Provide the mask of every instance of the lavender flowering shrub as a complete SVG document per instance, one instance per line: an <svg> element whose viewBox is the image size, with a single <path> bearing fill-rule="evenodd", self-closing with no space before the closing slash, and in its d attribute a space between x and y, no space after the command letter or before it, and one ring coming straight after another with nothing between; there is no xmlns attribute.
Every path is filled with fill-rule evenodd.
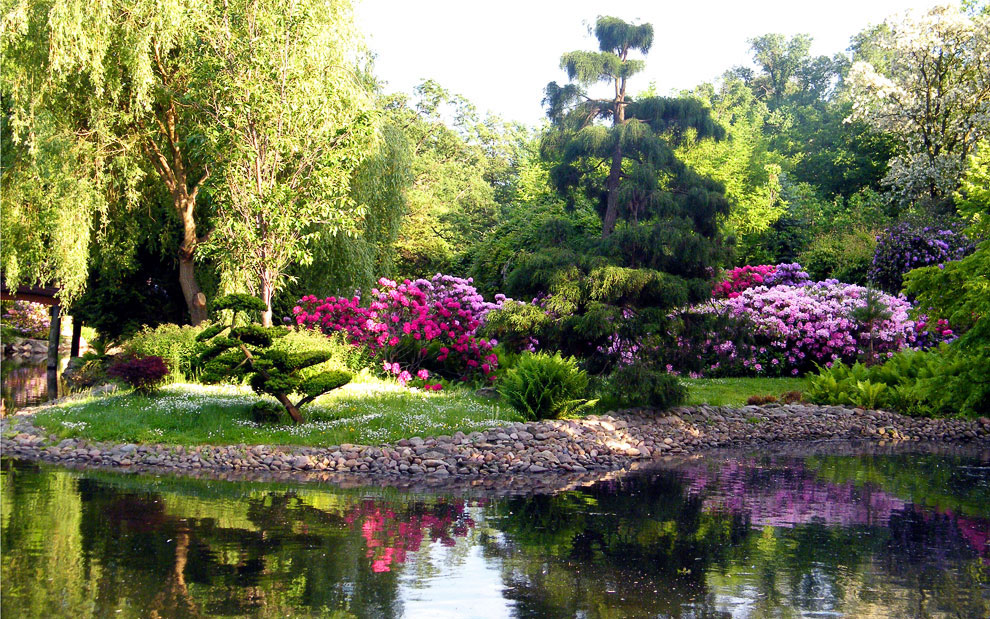
<svg viewBox="0 0 990 619"><path fill-rule="evenodd" d="M749 323L753 338L752 343L740 344L715 332L700 340L678 338L676 346L696 356L706 375L796 375L814 369L814 364L830 365L837 360L853 361L865 355L872 337L874 352L879 356L890 356L902 348L918 346L917 327L908 315L911 305L904 297L882 294L879 300L890 312L890 318L876 323L872 331L852 317L855 310L865 305L867 291L864 287L827 280L806 286L760 286L747 289L734 298L720 300L693 308L694 312L721 314Z"/></svg>
<svg viewBox="0 0 990 619"><path fill-rule="evenodd" d="M904 275L913 269L931 265L940 265L946 262L963 258L975 249L975 243L961 232L964 226L961 222L925 223L913 220L904 220L887 229L877 237L877 243L872 264L869 271L869 279L876 286L887 292L896 293L902 289Z"/></svg>
<svg viewBox="0 0 990 619"><path fill-rule="evenodd" d="M776 266L774 271L765 278L764 283L768 287L780 285L799 286L811 282L811 278L799 263L781 263Z"/></svg>

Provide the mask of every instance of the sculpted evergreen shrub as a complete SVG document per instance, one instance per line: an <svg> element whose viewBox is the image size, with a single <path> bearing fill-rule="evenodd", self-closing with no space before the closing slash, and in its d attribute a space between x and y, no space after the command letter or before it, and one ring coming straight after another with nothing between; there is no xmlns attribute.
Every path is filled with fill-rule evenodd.
<svg viewBox="0 0 990 619"><path fill-rule="evenodd" d="M507 372L498 385L498 391L507 402L531 420L565 417L595 403L586 399L589 381L588 374L579 368L575 359L557 354L551 355L543 353L525 353L518 359L514 368Z"/></svg>
<svg viewBox="0 0 990 619"><path fill-rule="evenodd" d="M333 358L333 352L324 348L314 350L303 345L277 346L276 340L287 337L289 331L282 327L263 327L257 324L238 326L237 319L240 314L254 316L265 310L265 305L261 300L249 295L230 295L216 299L213 310L232 310L233 317L229 325L214 325L204 330L197 338L207 344L196 360L196 367L201 373L201 381L208 383L222 382L232 377L247 378L253 390L260 394L270 394L282 405L294 423L303 423L303 418L299 409L321 395L351 382L351 373L340 369L326 368L325 363ZM288 397L292 394L301 394L302 398L294 402ZM263 407L259 407L259 416L263 416Z"/></svg>

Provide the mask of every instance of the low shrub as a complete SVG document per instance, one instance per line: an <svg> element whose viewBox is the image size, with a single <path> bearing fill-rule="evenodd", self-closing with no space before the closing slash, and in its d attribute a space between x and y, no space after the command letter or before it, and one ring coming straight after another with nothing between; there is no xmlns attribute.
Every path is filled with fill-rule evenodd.
<svg viewBox="0 0 990 619"><path fill-rule="evenodd" d="M717 298L734 298L746 289L764 284L766 279L774 273L776 267L769 265L748 265L732 269L725 273L724 279L715 285L712 295Z"/></svg>
<svg viewBox="0 0 990 619"><path fill-rule="evenodd" d="M469 280L439 274L428 280L405 281L401 283L382 278L364 302L360 296L318 298L311 295L302 298L293 310L296 325L308 329L319 330L326 334L343 333L350 343L387 362L391 368L398 363L398 374L418 375L421 369L448 380L474 381L485 380L494 382L497 358L491 351L495 343L476 335L488 313L498 308L505 299L498 294L495 302L485 302Z"/></svg>
<svg viewBox="0 0 990 619"><path fill-rule="evenodd" d="M746 404L749 405L756 405L756 406L778 402L778 398L776 396L769 394L765 395L754 395L747 398Z"/></svg>
<svg viewBox="0 0 990 619"><path fill-rule="evenodd" d="M296 424L305 422L300 409L320 396L348 383L352 377L351 372L326 366L333 356L329 349L313 350L305 346L304 335L298 334L287 344L279 346L278 341L293 335L287 328L238 323L238 315L257 313L265 308L262 300L246 295L230 295L214 299L213 308L217 311L231 311L233 315L228 325L217 325L203 330L196 338L205 344L195 361L195 368L200 371L203 382L214 383L237 379L247 379L254 392L274 396ZM294 403L288 398L292 393L304 396Z"/></svg>
<svg viewBox="0 0 990 619"><path fill-rule="evenodd" d="M915 416L955 416L972 417L990 413L990 385L986 379L986 369L990 360L986 355L976 356L961 354L956 345L942 345L939 349L928 351L903 351L893 356L884 364L870 367L857 363L851 365L836 363L830 368L821 367L817 375L811 376L807 397L813 403L849 405L871 408L891 407L902 413Z"/></svg>
<svg viewBox="0 0 990 619"><path fill-rule="evenodd" d="M851 362L868 355L883 359L903 348L917 346L916 323L909 318L910 303L905 299L830 280L806 286L751 287L735 297L696 307L695 312L721 314L750 323L751 343L739 345L734 331L729 338L718 332L708 333L703 339L680 337L676 345L687 355L692 355L705 365L701 371L707 375L796 375L814 368L814 364L827 364L837 361ZM856 319L871 300L881 313L866 322Z"/></svg>
<svg viewBox="0 0 990 619"><path fill-rule="evenodd" d="M209 325L194 326L166 323L153 327L145 326L122 344L124 351L136 357L157 356L165 360L173 378L191 377L193 360L203 346L195 338Z"/></svg>
<svg viewBox="0 0 990 619"><path fill-rule="evenodd" d="M609 377L605 385L603 403L609 407L622 408L644 407L659 410L664 410L683 403L687 396L687 388L679 382L675 376L643 363L635 363L616 369Z"/></svg>
<svg viewBox="0 0 990 619"><path fill-rule="evenodd" d="M144 395L150 394L163 384L169 373L169 369L164 359L158 356L137 357L133 356L124 356L111 364L107 371L107 375L122 381Z"/></svg>
<svg viewBox="0 0 990 619"><path fill-rule="evenodd" d="M107 368L108 364L108 357L88 353L82 357L70 359L65 369L62 373L62 379L66 387L72 391L81 391L107 382L108 378Z"/></svg>
<svg viewBox="0 0 990 619"><path fill-rule="evenodd" d="M589 381L588 374L579 368L573 357L562 357L558 352L552 356L544 353L525 353L518 360L514 368L506 373L498 385L498 391L507 402L531 420L565 417L595 403L586 399Z"/></svg>
<svg viewBox="0 0 990 619"><path fill-rule="evenodd" d="M252 404L250 411L252 419L255 423L264 424L274 424L279 425L284 423L286 415L285 408L276 401L265 399Z"/></svg>
<svg viewBox="0 0 990 619"><path fill-rule="evenodd" d="M868 281L868 272L872 263L876 244L876 234L868 229L858 228L849 232L827 234L816 238L799 256L800 261L806 268L811 277L816 280L835 279L845 283L861 285L866 285Z"/></svg>

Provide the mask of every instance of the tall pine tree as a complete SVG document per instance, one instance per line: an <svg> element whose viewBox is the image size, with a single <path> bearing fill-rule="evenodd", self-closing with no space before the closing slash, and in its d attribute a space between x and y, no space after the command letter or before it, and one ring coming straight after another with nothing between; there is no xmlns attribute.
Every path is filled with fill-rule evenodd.
<svg viewBox="0 0 990 619"><path fill-rule="evenodd" d="M541 154L551 162L551 181L569 204L588 199L595 205L602 222L601 238L589 238L556 220L549 223L556 227L542 235L550 240L539 250L517 256L507 279L509 292L517 298L546 295L545 307L554 318L537 329L540 343L588 358L599 358L616 336L635 339L666 332L668 311L709 297L713 267L725 259L725 246L718 231L718 218L728 215L728 205L721 185L696 173L677 158L674 149L690 140L721 139L725 133L698 100L657 97L633 98L628 91L628 79L644 68L644 60L629 57L632 52L647 53L653 41L651 24L633 25L613 17L599 17L595 29L600 51L575 51L563 55L561 62L571 81L568 85L548 84L544 101L552 124L542 139ZM612 98L593 98L585 89L601 81L614 85Z"/></svg>

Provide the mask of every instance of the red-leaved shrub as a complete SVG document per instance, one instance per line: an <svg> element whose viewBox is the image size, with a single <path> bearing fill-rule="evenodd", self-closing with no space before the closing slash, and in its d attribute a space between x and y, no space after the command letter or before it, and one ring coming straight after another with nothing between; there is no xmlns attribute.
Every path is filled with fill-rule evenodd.
<svg viewBox="0 0 990 619"><path fill-rule="evenodd" d="M129 356L113 363L107 371L107 375L119 379L139 392L145 395L150 394L161 385L170 372L167 365L162 357L156 356L137 357Z"/></svg>

